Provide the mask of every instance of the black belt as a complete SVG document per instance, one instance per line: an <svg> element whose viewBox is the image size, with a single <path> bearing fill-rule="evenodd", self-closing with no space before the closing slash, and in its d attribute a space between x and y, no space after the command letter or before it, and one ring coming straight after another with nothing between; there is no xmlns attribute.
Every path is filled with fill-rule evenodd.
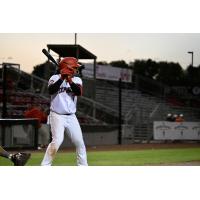
<svg viewBox="0 0 200 200"><path fill-rule="evenodd" d="M51 110L51 112L53 112L60 115L72 115L74 113L70 113L64 114L58 113L54 111Z"/></svg>

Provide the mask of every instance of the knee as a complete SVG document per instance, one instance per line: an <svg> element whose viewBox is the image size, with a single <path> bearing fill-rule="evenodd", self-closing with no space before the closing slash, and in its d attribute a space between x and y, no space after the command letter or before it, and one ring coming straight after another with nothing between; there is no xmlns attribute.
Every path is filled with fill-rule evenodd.
<svg viewBox="0 0 200 200"><path fill-rule="evenodd" d="M51 142L48 148L48 154L52 157L54 157L58 149L58 148L54 142Z"/></svg>
<svg viewBox="0 0 200 200"><path fill-rule="evenodd" d="M59 139L53 139L52 142L58 150L58 148L59 148L63 141L63 138Z"/></svg>
<svg viewBox="0 0 200 200"><path fill-rule="evenodd" d="M83 141L76 141L75 144L76 148L85 149L85 145Z"/></svg>

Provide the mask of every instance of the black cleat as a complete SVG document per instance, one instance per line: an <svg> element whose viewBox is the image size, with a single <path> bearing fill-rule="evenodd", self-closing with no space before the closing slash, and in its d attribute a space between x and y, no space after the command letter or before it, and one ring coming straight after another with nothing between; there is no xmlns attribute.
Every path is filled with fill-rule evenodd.
<svg viewBox="0 0 200 200"><path fill-rule="evenodd" d="M11 159L14 164L14 166L24 166L27 162L29 159L31 155L30 153L15 153L17 154L13 154L11 158Z"/></svg>

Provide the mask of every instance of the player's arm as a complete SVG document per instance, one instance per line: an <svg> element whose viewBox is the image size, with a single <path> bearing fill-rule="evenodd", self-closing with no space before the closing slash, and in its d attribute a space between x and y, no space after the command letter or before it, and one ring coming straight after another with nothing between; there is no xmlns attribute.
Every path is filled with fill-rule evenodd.
<svg viewBox="0 0 200 200"><path fill-rule="evenodd" d="M63 80L62 79L58 79L55 83L50 84L48 87L48 91L50 95L55 94L57 91L58 93L59 88L60 90L60 86L63 82Z"/></svg>
<svg viewBox="0 0 200 200"><path fill-rule="evenodd" d="M79 84L77 84L73 82L71 82L70 84L69 82L71 89L76 96L81 96L82 94L82 86Z"/></svg>

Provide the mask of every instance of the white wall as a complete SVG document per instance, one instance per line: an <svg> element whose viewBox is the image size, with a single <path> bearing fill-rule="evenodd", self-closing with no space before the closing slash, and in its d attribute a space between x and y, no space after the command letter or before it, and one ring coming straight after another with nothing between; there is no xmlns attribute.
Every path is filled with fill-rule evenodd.
<svg viewBox="0 0 200 200"><path fill-rule="evenodd" d="M175 122L159 121L155 121L154 124L154 131L153 135L155 140L200 140L200 122Z"/></svg>

